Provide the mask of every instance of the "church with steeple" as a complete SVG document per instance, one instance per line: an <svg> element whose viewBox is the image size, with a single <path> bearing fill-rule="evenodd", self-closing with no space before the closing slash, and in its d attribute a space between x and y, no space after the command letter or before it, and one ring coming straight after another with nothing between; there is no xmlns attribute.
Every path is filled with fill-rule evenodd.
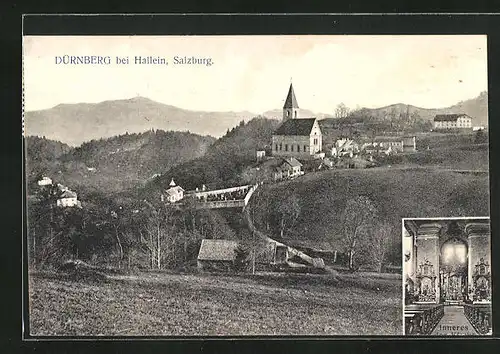
<svg viewBox="0 0 500 354"><path fill-rule="evenodd" d="M283 113L282 122L273 133L272 138L272 156L292 157L305 159L309 158L322 151L322 133L318 122L316 118L310 118L300 117L300 110L294 90L293 86L291 83L289 89L283 108Z"/></svg>

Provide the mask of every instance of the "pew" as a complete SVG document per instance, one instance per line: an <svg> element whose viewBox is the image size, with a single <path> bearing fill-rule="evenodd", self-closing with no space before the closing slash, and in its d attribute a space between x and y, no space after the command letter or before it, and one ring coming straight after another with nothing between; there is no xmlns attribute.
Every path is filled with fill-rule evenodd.
<svg viewBox="0 0 500 354"><path fill-rule="evenodd" d="M492 313L491 304L464 304L464 313L467 318L476 331L480 334L487 334L491 331Z"/></svg>
<svg viewBox="0 0 500 354"><path fill-rule="evenodd" d="M435 327L444 315L444 304L412 304L406 306L404 311L405 315L405 334L414 335L422 334L425 335L430 334Z"/></svg>

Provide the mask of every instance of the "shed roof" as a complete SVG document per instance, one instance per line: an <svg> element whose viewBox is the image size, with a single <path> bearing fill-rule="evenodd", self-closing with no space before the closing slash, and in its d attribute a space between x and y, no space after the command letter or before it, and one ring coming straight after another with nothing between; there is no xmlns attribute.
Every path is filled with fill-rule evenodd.
<svg viewBox="0 0 500 354"><path fill-rule="evenodd" d="M236 250L238 245L237 241L228 240L212 239L203 239L201 245L200 250L198 256L198 260L212 260L216 261L220 260L225 261L234 261L236 257Z"/></svg>
<svg viewBox="0 0 500 354"><path fill-rule="evenodd" d="M274 135L284 135L305 136L309 136L316 120L316 118L299 118L295 119L289 119L285 121L275 130Z"/></svg>

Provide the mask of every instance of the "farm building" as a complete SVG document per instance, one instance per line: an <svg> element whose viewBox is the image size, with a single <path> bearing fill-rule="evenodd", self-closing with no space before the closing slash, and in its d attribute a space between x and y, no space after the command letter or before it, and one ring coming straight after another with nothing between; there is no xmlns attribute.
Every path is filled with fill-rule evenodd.
<svg viewBox="0 0 500 354"><path fill-rule="evenodd" d="M71 207L78 206L80 205L77 199L77 194L74 192L67 189L63 191L62 192L57 200L57 206L60 207Z"/></svg>
<svg viewBox="0 0 500 354"><path fill-rule="evenodd" d="M436 115L434 119L434 129L468 129L472 128L472 118L466 114L463 113L459 114L444 114Z"/></svg>
<svg viewBox="0 0 500 354"><path fill-rule="evenodd" d="M305 174L302 169L303 165L299 161L293 157L288 157L290 158L283 159L279 165L273 168L273 177L275 181L282 180L280 179L294 178L298 176Z"/></svg>
<svg viewBox="0 0 500 354"><path fill-rule="evenodd" d="M236 253L238 245L238 241L215 239L202 239L201 245L197 259L198 268L202 270L230 271L235 269Z"/></svg>
<svg viewBox="0 0 500 354"><path fill-rule="evenodd" d="M41 179L36 183L40 186L43 186L52 185L52 179L51 179L48 177L44 177Z"/></svg>

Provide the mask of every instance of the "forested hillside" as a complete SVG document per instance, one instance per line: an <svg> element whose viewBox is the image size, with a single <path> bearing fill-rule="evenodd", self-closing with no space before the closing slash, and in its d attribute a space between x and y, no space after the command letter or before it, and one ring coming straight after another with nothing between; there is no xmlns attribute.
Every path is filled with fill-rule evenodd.
<svg viewBox="0 0 500 354"><path fill-rule="evenodd" d="M172 168L166 173L157 179L149 188L161 188L166 187L172 178L185 189L193 189L204 184L213 188L241 184L240 174L243 169L256 162L256 150L260 150L269 149L273 131L279 123L279 121L259 117L253 119L247 123L242 122L236 127L227 131L226 135L218 140L208 148L205 156L196 159L176 166Z"/></svg>
<svg viewBox="0 0 500 354"><path fill-rule="evenodd" d="M118 192L145 183L150 179L174 166L202 156L215 139L185 132L168 132L157 130L138 134L127 134L105 139L94 140L87 142L76 148L70 148L66 145L49 140L32 137L26 138L27 152L27 162L30 182L42 173L78 191L98 191L104 193Z"/></svg>

